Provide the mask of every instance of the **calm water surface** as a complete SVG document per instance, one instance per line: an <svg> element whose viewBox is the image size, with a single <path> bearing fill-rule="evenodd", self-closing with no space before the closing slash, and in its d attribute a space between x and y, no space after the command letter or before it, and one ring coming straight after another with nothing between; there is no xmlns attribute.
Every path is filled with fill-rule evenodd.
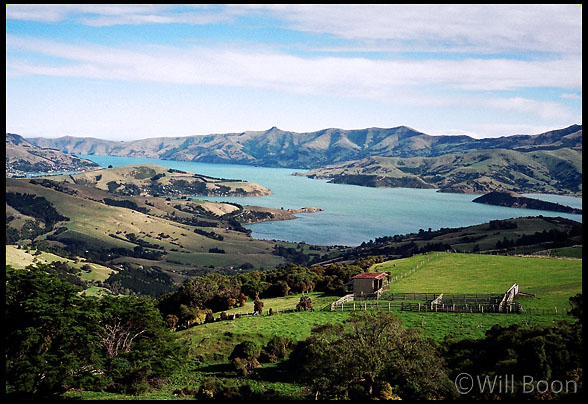
<svg viewBox="0 0 588 404"><path fill-rule="evenodd" d="M478 195L441 193L431 190L400 188L372 188L339 184L330 184L325 180L312 180L305 177L292 176L292 172L305 170L257 167L240 165L215 164L139 158L80 155L105 167L135 164L153 164L215 177L241 179L257 183L272 190L272 195L260 197L198 197L206 200L235 202L244 205L254 205L275 208L294 209L304 207L317 207L325 210L317 213L299 214L296 220L266 222L245 226L252 230L252 236L259 239L274 239L322 245L341 245L354 246L379 237L416 232L420 229L433 229L467 226L486 222L490 220L539 215L564 217L581 222L583 216L536 210L508 208L472 203ZM578 208L582 208L582 199L564 196L534 194L529 196Z"/></svg>

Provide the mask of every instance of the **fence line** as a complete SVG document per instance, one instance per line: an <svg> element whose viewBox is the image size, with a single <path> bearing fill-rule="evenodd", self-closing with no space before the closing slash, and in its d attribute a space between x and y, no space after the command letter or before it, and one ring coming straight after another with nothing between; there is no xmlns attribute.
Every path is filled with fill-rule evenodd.
<svg viewBox="0 0 588 404"><path fill-rule="evenodd" d="M416 266L412 268L412 269L408 271L390 278L389 277L388 283L390 284L410 275L415 272L423 266L434 258L440 256L440 253L434 253L436 254L431 254L427 256L424 260L416 264Z"/></svg>

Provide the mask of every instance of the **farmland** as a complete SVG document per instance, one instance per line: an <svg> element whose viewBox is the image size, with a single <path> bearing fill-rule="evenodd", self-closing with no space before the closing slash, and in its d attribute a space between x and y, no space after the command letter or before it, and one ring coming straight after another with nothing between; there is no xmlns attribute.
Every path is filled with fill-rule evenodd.
<svg viewBox="0 0 588 404"><path fill-rule="evenodd" d="M487 314L414 312L394 311L406 327L420 329L425 337L431 338L441 344L448 340L477 339L483 338L488 330L496 324L506 327L513 324L525 326L547 326L558 320L575 321L567 313L570 297L582 292L582 259L566 259L468 254L431 253L408 258L388 261L372 266L369 271L386 272L395 275L407 272L420 263L427 262L411 274L391 284L390 292L468 292L477 293L504 292L515 282L521 283L521 291L536 294L535 298L518 296L517 300L526 307L547 309L546 314ZM273 389L292 398L299 397L304 387L281 377L274 371L285 372L279 363L262 364L255 373L259 376L252 379L235 379L228 357L238 342L250 340L265 344L274 336L286 337L293 342L303 341L311 335L312 328L321 324L342 324L354 314L350 311L336 312L328 311L328 306L339 297L317 292L305 294L311 297L315 311L283 313L283 311L294 308L301 295L296 294L275 298L263 299L264 305L263 315L244 315L253 311L253 302L250 298L244 306L226 310L227 314L241 313L241 317L235 319L202 324L177 332L178 337L188 345L190 354L185 363L164 391L159 391L155 397L174 398L172 392L180 388L196 389L206 380L214 379L225 383L248 384L252 389L262 391ZM102 398L123 398L122 396L103 393ZM267 315L270 308L280 314ZM559 311L552 311L557 306Z"/></svg>

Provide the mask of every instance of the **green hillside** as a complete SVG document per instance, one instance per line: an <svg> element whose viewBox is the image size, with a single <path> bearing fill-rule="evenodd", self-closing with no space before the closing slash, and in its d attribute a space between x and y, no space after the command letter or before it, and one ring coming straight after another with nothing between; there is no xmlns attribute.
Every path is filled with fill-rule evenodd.
<svg viewBox="0 0 588 404"><path fill-rule="evenodd" d="M391 284L390 292L432 292L455 293L505 293L513 283L519 283L521 292L536 294L536 298L521 297L517 298L524 307L538 307L547 309L560 308L569 308L569 297L582 292L582 259L563 259L532 257L504 256L477 254L429 253L432 258L411 275ZM396 275L407 272L423 260L423 254L408 258L396 260L374 265L371 270L378 272L386 272Z"/></svg>
<svg viewBox="0 0 588 404"><path fill-rule="evenodd" d="M244 265L257 268L273 268L284 263L283 258L273 254L273 243L252 239L238 223L229 223L230 219L221 219L225 214L238 213L243 209L234 205L183 199L166 200L162 197L140 196L117 196L91 185L70 183L39 179L7 179L6 190L14 206L7 206L7 242L13 244L36 244L40 249L71 257L83 257L112 266L118 267L126 263L157 268L164 271L176 282L180 282L187 276L193 276L213 267L222 270L235 270ZM24 213L18 202L19 195L33 195L39 203L38 211ZM58 220L49 222L41 215L45 205L54 210Z"/></svg>

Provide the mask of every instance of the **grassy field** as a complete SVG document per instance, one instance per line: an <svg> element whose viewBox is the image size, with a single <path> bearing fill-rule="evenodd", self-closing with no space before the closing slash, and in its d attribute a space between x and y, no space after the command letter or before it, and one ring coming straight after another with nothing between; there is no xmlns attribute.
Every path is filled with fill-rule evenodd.
<svg viewBox="0 0 588 404"><path fill-rule="evenodd" d="M105 266L99 264L86 262L83 258L76 261L67 258L61 257L51 253L33 250L20 249L13 245L6 245L6 264L16 268L24 268L30 265L38 263L46 264L59 261L64 262L74 268L80 269L85 265L89 265L91 272L83 272L80 278L86 281L103 281L107 279L111 273L116 273L117 271Z"/></svg>
<svg viewBox="0 0 588 404"><path fill-rule="evenodd" d="M109 277L111 273L116 273L117 271L102 265L94 263L86 262L84 258L77 260L73 260L55 255L56 254L23 248L19 249L14 245L6 245L6 264L16 268L23 269L30 265L41 264L48 264L54 262L64 262L74 268L80 269L87 264L90 268L89 272L82 270L80 279L84 281L104 281ZM88 296L100 296L112 293L104 288L96 286L91 286L83 292Z"/></svg>
<svg viewBox="0 0 588 404"><path fill-rule="evenodd" d="M371 267L373 271L389 272L394 275L406 272L425 261L418 270L409 276L391 284L390 292L432 292L455 293L505 293L514 282L519 284L521 292L536 294L536 298L518 296L515 300L521 303L523 307L553 309L554 307L569 308L569 297L582 292L582 259L568 259L467 254L431 253L427 256L419 255L404 259L390 261Z"/></svg>

